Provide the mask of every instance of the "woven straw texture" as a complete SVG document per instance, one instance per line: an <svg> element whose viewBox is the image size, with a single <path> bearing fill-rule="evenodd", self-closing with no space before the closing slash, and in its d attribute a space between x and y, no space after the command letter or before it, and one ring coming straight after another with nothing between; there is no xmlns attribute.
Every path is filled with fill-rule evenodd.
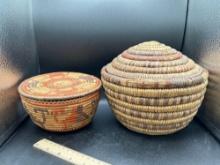
<svg viewBox="0 0 220 165"><path fill-rule="evenodd" d="M19 90L24 108L31 118L34 123L40 127L46 130L57 132L65 132L79 129L85 126L90 123L96 111L100 95L99 90L101 84L100 80L92 76L84 74L71 72L57 72L36 76L26 80L19 86ZM84 92L87 90L88 94Z"/></svg>
<svg viewBox="0 0 220 165"><path fill-rule="evenodd" d="M152 135L163 135L173 133L186 127L192 120L201 104L205 94L208 81L208 72L186 56L174 49L164 44L154 41L145 42L129 48L116 57L112 62L103 67L101 71L102 81L108 101L117 119L126 127L131 130L141 133Z"/></svg>

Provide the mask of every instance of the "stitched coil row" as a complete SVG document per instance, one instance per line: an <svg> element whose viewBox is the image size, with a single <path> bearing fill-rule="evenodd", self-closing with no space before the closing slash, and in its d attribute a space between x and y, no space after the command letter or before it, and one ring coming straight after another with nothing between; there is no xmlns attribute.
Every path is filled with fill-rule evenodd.
<svg viewBox="0 0 220 165"><path fill-rule="evenodd" d="M85 126L90 123L92 119L95 114L100 96L99 91L96 92L83 97L66 100L46 101L30 99L26 97L21 96L23 105L26 110L26 111L30 116L33 122L40 127L47 130L57 132L65 132L79 129Z"/></svg>

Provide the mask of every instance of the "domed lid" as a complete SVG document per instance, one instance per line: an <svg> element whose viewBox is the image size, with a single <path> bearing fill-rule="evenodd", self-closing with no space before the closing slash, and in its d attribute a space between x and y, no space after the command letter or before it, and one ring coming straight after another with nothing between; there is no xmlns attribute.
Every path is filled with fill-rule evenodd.
<svg viewBox="0 0 220 165"><path fill-rule="evenodd" d="M180 52L164 44L160 43L156 41L152 41L148 42L145 42L129 48L123 52L117 57L109 64L102 68L102 75L103 79L109 82L124 86L142 88L176 88L190 86L194 85L199 84L207 80L208 72L186 56Z"/></svg>
<svg viewBox="0 0 220 165"><path fill-rule="evenodd" d="M70 72L53 72L55 73L51 73L39 75L28 79L24 81L19 85L18 90L21 95L27 97L34 99L47 100L58 100L69 99L83 96L89 94L98 90L101 86L101 81L97 78L93 76L86 74L82 73Z"/></svg>

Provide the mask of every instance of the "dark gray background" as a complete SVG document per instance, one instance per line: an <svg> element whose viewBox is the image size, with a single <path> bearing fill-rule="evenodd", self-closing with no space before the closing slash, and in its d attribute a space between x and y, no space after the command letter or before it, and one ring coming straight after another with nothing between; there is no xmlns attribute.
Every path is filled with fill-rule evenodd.
<svg viewBox="0 0 220 165"><path fill-rule="evenodd" d="M37 72L39 64L38 63L38 57L36 53L36 45L34 35L32 18L31 11L31 1L19 0L0 0L0 144L11 134L24 118L25 114L20 103L19 97L17 91L17 87L20 82L25 78L29 77Z"/></svg>
<svg viewBox="0 0 220 165"><path fill-rule="evenodd" d="M0 97L1 101L0 110L0 143L4 141L8 136L12 135L0 149L0 164L64 164L65 162L37 151L32 148L33 143L42 138L47 138L98 158L116 164L219 164L220 147L218 142L212 135L219 136L220 106L218 102L220 85L219 51L220 45L220 5L218 0L209 1L203 0L183 0L179 1L173 0L123 0L119 1L115 0L61 0L0 0ZM211 75L209 88L203 106L200 110L200 120L213 132L211 134L198 120L194 120L187 128L173 135L156 137L141 135L127 130L118 123L111 112L104 97L101 102L96 116L93 123L84 129L74 132L63 134L57 134L44 131L35 126L29 119L25 120L13 134L15 129L24 118L25 114L21 107L16 87L25 78L38 73L39 69L44 72L63 70L78 71L99 75L100 68L128 47L147 40L157 40L182 51L208 69Z"/></svg>
<svg viewBox="0 0 220 165"><path fill-rule="evenodd" d="M60 70L71 70L85 72L95 74L99 74L101 67L111 60L125 49L135 44L149 40L157 40L168 44L180 50L181 48L183 37L187 5L187 0L176 1L176 0L118 0L74 0L52 0L38 0L33 2L33 17L38 53L40 60L41 71L44 72Z"/></svg>
<svg viewBox="0 0 220 165"><path fill-rule="evenodd" d="M184 45L183 52L187 54L187 55L195 60L209 71L209 81L208 88L206 94L205 100L203 102L203 106L200 110L198 115L200 119L214 134L216 136L220 139L220 78L220 4L218 0L207 1L205 0L190 0L189 3L188 17L187 22L185 40Z"/></svg>

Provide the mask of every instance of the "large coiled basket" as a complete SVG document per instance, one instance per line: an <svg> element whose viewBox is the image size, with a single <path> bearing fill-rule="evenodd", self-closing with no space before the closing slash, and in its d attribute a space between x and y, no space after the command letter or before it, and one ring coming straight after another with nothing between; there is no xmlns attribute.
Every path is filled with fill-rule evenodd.
<svg viewBox="0 0 220 165"><path fill-rule="evenodd" d="M126 127L131 130L141 133L152 135L161 135L173 133L186 127L197 113L198 109L202 102L208 81L208 72L180 52L170 47L155 41L151 41L149 42L145 42L129 48L116 57L113 61L102 68L101 72L103 85L110 105L117 119Z"/></svg>

